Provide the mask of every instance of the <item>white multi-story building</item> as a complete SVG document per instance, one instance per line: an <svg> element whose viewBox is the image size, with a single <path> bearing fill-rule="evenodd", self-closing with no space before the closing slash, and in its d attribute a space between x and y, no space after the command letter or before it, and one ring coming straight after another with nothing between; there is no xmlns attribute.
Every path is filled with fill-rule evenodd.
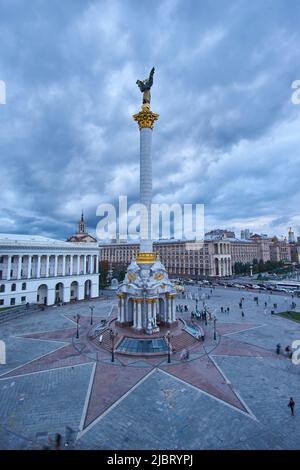
<svg viewBox="0 0 300 470"><path fill-rule="evenodd" d="M99 249L96 243L72 243L39 236L7 234L0 234L0 307L32 303L51 305L60 302L68 302L75 300L98 297L99 293Z"/></svg>

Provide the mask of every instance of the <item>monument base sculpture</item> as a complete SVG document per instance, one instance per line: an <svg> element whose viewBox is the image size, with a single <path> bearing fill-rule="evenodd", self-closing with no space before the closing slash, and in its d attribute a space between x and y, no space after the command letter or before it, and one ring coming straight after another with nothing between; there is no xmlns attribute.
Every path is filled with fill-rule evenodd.
<svg viewBox="0 0 300 470"><path fill-rule="evenodd" d="M119 302L119 313L117 322L119 326L132 326L136 332L145 332L150 335L159 332L160 325L167 325L171 327L176 325L176 310L174 300L176 296L176 292L169 279L168 274L165 268L159 260L152 262L147 261L144 256L149 254L140 253L137 260L132 261L128 268L124 281L119 286L118 292ZM138 260L140 256L141 261Z"/></svg>

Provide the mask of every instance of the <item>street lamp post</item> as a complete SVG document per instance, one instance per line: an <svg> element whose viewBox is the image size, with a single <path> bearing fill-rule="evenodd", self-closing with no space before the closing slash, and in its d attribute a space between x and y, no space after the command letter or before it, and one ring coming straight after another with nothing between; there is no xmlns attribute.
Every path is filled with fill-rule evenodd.
<svg viewBox="0 0 300 470"><path fill-rule="evenodd" d="M79 324L80 316L78 313L75 317L74 315L74 318L76 321L77 328L76 333L76 338L79 339Z"/></svg>
<svg viewBox="0 0 300 470"><path fill-rule="evenodd" d="M171 346L170 348L171 344L170 341L171 335L169 330L168 329L166 336L168 343L168 363L171 363Z"/></svg>
<svg viewBox="0 0 300 470"><path fill-rule="evenodd" d="M217 320L215 316L214 321L214 340L216 340L217 339L216 334L216 322Z"/></svg>
<svg viewBox="0 0 300 470"><path fill-rule="evenodd" d="M114 329L110 329L110 338L112 342L112 351L111 349L112 355L111 362L114 362L114 355L115 351L114 350L114 346L115 338L117 337L118 333L119 332L112 330Z"/></svg>
<svg viewBox="0 0 300 470"><path fill-rule="evenodd" d="M94 306L89 306L91 312L90 323L92 326L93 324L93 316Z"/></svg>

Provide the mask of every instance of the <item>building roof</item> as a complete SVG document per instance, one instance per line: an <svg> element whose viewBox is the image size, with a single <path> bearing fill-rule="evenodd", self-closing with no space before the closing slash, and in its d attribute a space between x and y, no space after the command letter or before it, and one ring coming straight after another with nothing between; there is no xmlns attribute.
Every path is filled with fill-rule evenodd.
<svg viewBox="0 0 300 470"><path fill-rule="evenodd" d="M237 243L247 244L254 245L256 240L245 239L241 239L233 237L225 237L223 238L217 235L206 235L203 240L189 240L181 239L183 240L177 239L165 239L153 240L153 244L156 245L173 244L194 243L214 241ZM129 247L135 245L139 245L139 240L134 241L129 241L126 243L110 242L104 243L100 243L100 246L104 248L106 247L115 246Z"/></svg>
<svg viewBox="0 0 300 470"><path fill-rule="evenodd" d="M66 248L71 248L77 246L83 248L82 243L71 243L64 241L37 235L12 234L0 233L0 246L19 246L26 245L26 246L30 245L34 247L42 246L46 246ZM85 243L85 246L95 248L95 243Z"/></svg>

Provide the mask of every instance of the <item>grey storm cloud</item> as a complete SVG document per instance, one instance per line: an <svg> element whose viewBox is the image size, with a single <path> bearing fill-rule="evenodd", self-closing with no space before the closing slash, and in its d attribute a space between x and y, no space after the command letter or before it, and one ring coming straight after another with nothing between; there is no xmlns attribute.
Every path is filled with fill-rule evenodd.
<svg viewBox="0 0 300 470"><path fill-rule="evenodd" d="M300 77L299 25L300 5L297 0L233 1L161 0L153 3L134 0L104 1L58 0L2 0L0 4L0 79L5 80L7 88L6 105L0 105L1 209L0 232L36 233L63 238L72 233L83 207L92 232L97 223L96 208L100 202L116 202L119 195L127 194L130 202L138 201L139 179L139 150L138 129L131 116L140 108L141 96L135 83L137 78L143 79L154 64L156 71L152 93L152 108L161 115L154 131L153 152L154 200L160 202L205 203L206 228L227 227L237 230L246 227L259 232L285 233L290 224L300 233L300 216L298 212L300 147L300 106L291 104L292 82Z"/></svg>

